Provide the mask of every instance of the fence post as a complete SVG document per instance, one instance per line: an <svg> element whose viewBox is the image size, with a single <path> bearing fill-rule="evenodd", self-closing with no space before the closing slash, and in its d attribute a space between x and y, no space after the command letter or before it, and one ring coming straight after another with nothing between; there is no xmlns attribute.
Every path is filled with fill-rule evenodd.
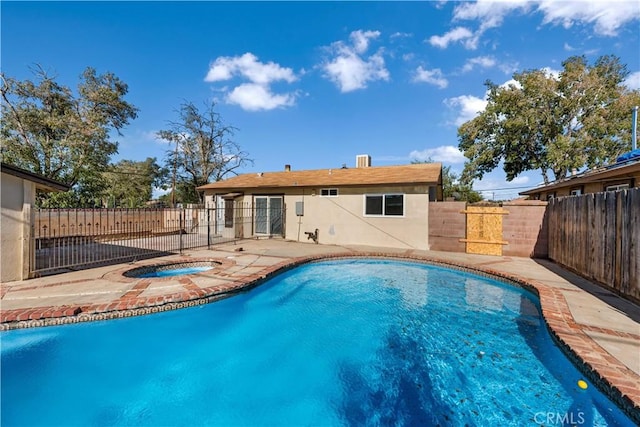
<svg viewBox="0 0 640 427"><path fill-rule="evenodd" d="M211 243L211 234L210 217L210 213L211 209L210 208L206 208L207 216L206 220L207 219L206 223L207 227L207 248L210 249Z"/></svg>
<svg viewBox="0 0 640 427"><path fill-rule="evenodd" d="M179 251L181 255L183 251L183 232L182 234L183 228L183 215L184 211L181 210L179 213L179 231L178 229L179 235Z"/></svg>

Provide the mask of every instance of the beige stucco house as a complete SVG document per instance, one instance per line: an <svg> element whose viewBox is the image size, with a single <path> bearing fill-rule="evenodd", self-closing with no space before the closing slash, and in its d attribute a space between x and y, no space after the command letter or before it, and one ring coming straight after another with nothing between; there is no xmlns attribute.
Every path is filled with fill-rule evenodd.
<svg viewBox="0 0 640 427"><path fill-rule="evenodd" d="M352 244L413 249L428 249L428 205L430 201L442 200L442 169L440 163L372 167L369 155L357 156L355 168L346 168L294 171L287 164L284 171L246 174L198 187L205 195L205 201L216 206L218 212L226 211L225 227L232 227L234 214L236 223L239 215L230 213L236 207L242 207L245 212L250 212L251 218L235 229L236 237L281 236L288 240L299 241L313 241L324 244Z"/></svg>
<svg viewBox="0 0 640 427"><path fill-rule="evenodd" d="M638 158L593 170L589 170L582 173L573 175L546 185L519 193L535 200L548 200L554 197L558 197L619 190L631 188L640 187L640 158Z"/></svg>
<svg viewBox="0 0 640 427"><path fill-rule="evenodd" d="M27 279L29 275L29 270L31 255L31 226L33 222L32 211L35 201L37 191L67 191L69 186L8 164L1 163L1 189L0 254L0 282L6 282Z"/></svg>

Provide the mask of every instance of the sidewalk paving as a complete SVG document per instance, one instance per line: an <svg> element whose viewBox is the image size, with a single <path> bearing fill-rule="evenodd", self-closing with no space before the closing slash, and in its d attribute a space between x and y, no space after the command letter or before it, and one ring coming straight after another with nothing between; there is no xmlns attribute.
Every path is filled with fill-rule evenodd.
<svg viewBox="0 0 640 427"><path fill-rule="evenodd" d="M593 381L601 381L612 397L623 405L632 406L640 419L640 307L603 288L567 271L548 261L525 258L473 255L469 254L354 246L335 246L290 242L277 239L244 241L216 246L209 250L193 250L183 254L72 272L24 281L4 283L0 286L1 330L69 323L145 314L210 302L255 285L285 267L320 258L365 255L389 256L433 261L478 270L518 282L538 293L546 322L551 332L574 360L583 366ZM213 260L220 264L213 269L195 275L150 279L124 277L123 272L137 267L174 262L205 261Z"/></svg>

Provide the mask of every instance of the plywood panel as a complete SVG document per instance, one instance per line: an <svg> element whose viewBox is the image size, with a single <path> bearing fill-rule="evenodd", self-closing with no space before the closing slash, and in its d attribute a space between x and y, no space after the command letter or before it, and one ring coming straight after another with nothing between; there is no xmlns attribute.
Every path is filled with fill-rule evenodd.
<svg viewBox="0 0 640 427"><path fill-rule="evenodd" d="M467 217L466 238L462 240L466 243L466 253L492 255L502 255L502 246L508 243L502 239L502 217L509 212L500 207L469 206L464 212Z"/></svg>

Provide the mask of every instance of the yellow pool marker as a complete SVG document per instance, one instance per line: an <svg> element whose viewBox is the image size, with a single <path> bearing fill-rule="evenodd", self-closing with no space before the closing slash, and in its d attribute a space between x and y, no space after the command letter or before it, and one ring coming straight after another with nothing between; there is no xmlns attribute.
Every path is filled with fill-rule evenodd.
<svg viewBox="0 0 640 427"><path fill-rule="evenodd" d="M579 380L577 383L577 384L581 389L586 390L588 388L588 384L583 380Z"/></svg>

